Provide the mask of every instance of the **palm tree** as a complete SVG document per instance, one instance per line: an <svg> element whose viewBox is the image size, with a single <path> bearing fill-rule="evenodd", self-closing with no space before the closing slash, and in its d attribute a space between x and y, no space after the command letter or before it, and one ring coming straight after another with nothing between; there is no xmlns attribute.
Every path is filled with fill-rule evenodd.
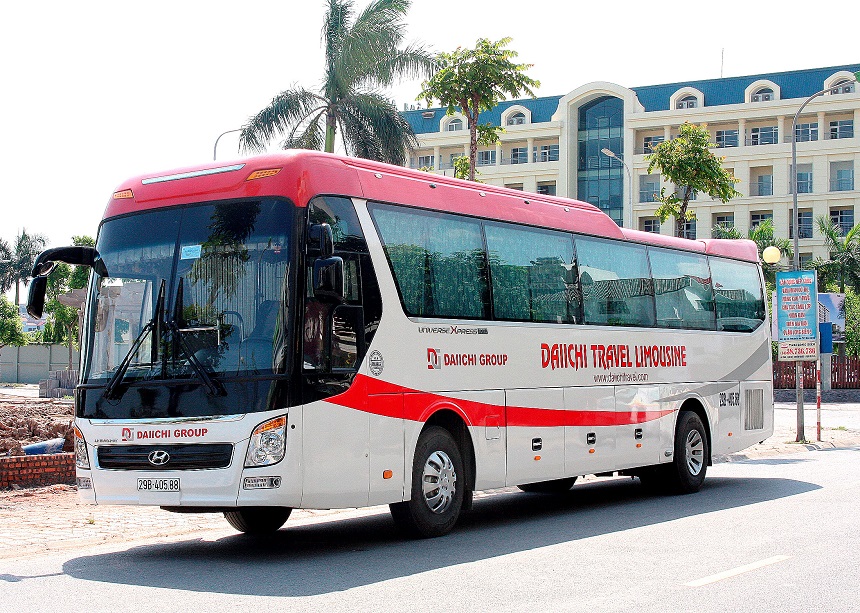
<svg viewBox="0 0 860 613"><path fill-rule="evenodd" d="M334 151L335 137L338 132L348 154L402 165L406 162L407 150L417 147L417 140L409 124L397 110L395 104L380 93L380 89L390 86L400 77L417 78L430 74L436 65L433 56L420 45L413 44L401 49L405 27L402 21L410 6L410 0L374 0L354 18L354 0L327 0L328 8L322 32L322 41L325 51L325 73L320 91L314 92L295 85L277 95L269 105L248 121L241 131L240 142L244 150L263 151L272 137L286 135L281 148L301 148Z"/></svg>
<svg viewBox="0 0 860 613"><path fill-rule="evenodd" d="M14 282L12 271L12 250L8 242L4 239L0 238L0 293L4 293L9 290Z"/></svg>
<svg viewBox="0 0 860 613"><path fill-rule="evenodd" d="M47 243L47 238L39 234L28 234L25 228L16 238L11 250L11 262L8 269L9 288L14 284L15 290L15 305L21 304L19 292L21 283L25 285L29 282L33 266L37 257L44 249ZM1 284L6 282L4 275L4 280Z"/></svg>
<svg viewBox="0 0 860 613"><path fill-rule="evenodd" d="M782 256L789 258L793 257L793 250L789 239L775 237L772 219L766 219L749 230L745 238L738 229L732 226L715 225L712 229L712 237L720 239L741 239L746 238L756 243L760 260L764 249L770 246L778 247ZM777 265L771 265L763 262L762 267L767 281L774 282Z"/></svg>
<svg viewBox="0 0 860 613"><path fill-rule="evenodd" d="M839 281L840 293L844 293L846 280L857 290L860 290L860 224L854 226L843 235L842 228L827 216L819 216L816 221L820 232L824 238L825 244L830 254L830 259Z"/></svg>

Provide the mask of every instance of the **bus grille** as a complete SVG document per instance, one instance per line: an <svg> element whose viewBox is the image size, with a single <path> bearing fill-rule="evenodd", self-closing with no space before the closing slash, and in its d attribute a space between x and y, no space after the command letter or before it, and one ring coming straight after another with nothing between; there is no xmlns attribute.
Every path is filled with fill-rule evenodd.
<svg viewBox="0 0 860 613"><path fill-rule="evenodd" d="M184 470L225 468L231 464L233 448L232 444L167 444L163 445L139 445L101 446L97 448L98 461L100 468L124 470ZM150 454L157 451L167 452L169 458L164 464L154 464L150 462Z"/></svg>
<svg viewBox="0 0 860 613"><path fill-rule="evenodd" d="M756 430L764 428L763 393L763 389L750 389L745 391L745 417L744 426L745 430Z"/></svg>

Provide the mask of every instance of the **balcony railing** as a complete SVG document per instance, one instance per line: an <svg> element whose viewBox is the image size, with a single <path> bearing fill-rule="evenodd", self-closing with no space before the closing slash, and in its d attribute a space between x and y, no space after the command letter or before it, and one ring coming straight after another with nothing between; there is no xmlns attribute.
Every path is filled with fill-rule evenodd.
<svg viewBox="0 0 860 613"><path fill-rule="evenodd" d="M750 183L750 196L773 196L773 182L768 182L757 181Z"/></svg>
<svg viewBox="0 0 860 613"><path fill-rule="evenodd" d="M845 178L835 179L830 181L830 191L849 191L854 190L854 178L853 177L849 178Z"/></svg>

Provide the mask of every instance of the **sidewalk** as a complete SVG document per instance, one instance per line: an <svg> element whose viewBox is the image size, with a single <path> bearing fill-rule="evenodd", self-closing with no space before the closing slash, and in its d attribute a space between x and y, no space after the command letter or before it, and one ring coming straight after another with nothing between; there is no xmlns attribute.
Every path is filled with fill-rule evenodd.
<svg viewBox="0 0 860 613"><path fill-rule="evenodd" d="M48 487L11 491L0 491L0 559L24 557L42 553L92 545L136 542L178 535L193 535L219 538L235 533L220 514L179 514L166 512L156 507L116 506L96 506L79 503L74 485L57 485ZM799 453L817 449L860 446L860 404L827 405L823 410L828 426L822 430L822 442L796 444L796 412L793 404L776 403L774 435L761 443L736 454L714 458L715 463L746 460L785 454ZM385 506L362 510L294 511L289 521L292 525L312 521L321 516L362 514L380 512ZM814 442L816 431L815 403L805 406L806 439Z"/></svg>

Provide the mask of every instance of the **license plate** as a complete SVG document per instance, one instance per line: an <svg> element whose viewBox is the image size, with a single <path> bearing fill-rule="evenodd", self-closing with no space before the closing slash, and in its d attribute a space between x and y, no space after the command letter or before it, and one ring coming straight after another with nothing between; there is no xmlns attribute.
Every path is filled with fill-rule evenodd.
<svg viewBox="0 0 860 613"><path fill-rule="evenodd" d="M176 478L146 479L139 478L137 481L137 487L138 491L167 492L180 492L180 480Z"/></svg>

